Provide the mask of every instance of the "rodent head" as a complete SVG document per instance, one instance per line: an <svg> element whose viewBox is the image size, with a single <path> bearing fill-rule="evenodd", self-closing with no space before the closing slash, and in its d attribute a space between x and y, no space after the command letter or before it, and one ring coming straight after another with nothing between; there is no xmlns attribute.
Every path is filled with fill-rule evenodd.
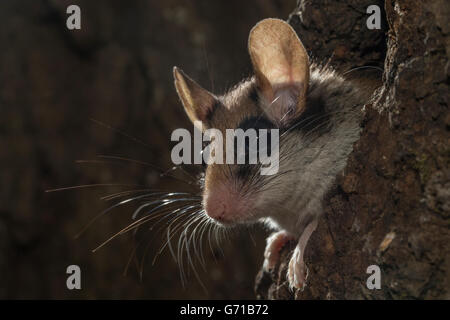
<svg viewBox="0 0 450 320"><path fill-rule="evenodd" d="M204 89L179 69L174 67L175 86L185 110L191 121L197 124L201 122L201 130L212 128L219 129L225 139L227 129L278 129L282 130L287 128L305 111L306 95L309 79L309 63L307 53L295 32L286 22L276 19L267 19L258 23L250 32L248 47L255 75L254 77L237 85L229 92L219 97ZM268 203L276 203L274 191L277 179L286 172L280 172L273 175L261 175L259 164L211 164L206 167L203 204L207 214L212 218L224 224L252 221L269 215L269 210L274 210ZM279 149L289 148L280 140ZM226 157L226 148L222 152ZM270 183L273 188L267 188Z"/></svg>

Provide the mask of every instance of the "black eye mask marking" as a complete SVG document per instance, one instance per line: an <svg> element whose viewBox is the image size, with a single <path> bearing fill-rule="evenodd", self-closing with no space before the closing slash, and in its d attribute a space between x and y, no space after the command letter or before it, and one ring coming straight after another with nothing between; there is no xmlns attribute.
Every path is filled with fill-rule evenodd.
<svg viewBox="0 0 450 320"><path fill-rule="evenodd" d="M276 128L275 124L274 124L262 115L257 117L250 117L244 120L236 127L245 131L249 129L254 129L258 140L259 138L259 129L267 129L267 150L268 156L272 155L271 154L271 134L270 130ZM253 170L257 169L259 167L253 164L249 164L250 146L249 138L245 138L245 164L240 164L237 173L238 177L244 179L249 176L253 174ZM236 137L234 143L235 161L237 158L237 138ZM256 143L256 151L259 155L259 142L257 139Z"/></svg>
<svg viewBox="0 0 450 320"><path fill-rule="evenodd" d="M254 87L250 90L249 97L250 99L253 103L258 104L259 100L258 89L255 87Z"/></svg>

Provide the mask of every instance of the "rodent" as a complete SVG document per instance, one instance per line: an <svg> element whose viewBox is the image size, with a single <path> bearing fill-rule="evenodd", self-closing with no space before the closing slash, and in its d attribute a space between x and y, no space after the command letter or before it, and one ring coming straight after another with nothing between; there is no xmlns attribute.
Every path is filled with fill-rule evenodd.
<svg viewBox="0 0 450 320"><path fill-rule="evenodd" d="M255 76L241 82L223 95L216 95L207 91L179 69L174 67L175 87L186 112L191 121L201 121L204 128L231 129L244 127L265 128L276 128L280 129L279 152L279 172L271 176L258 175L258 165L211 164L206 167L202 201L206 214L218 223L224 226L257 221L263 221L278 231L268 238L264 266L267 270L273 268L278 258L278 251L287 240L296 239L298 243L290 261L287 278L291 288L303 289L306 283L307 269L303 260L303 254L309 238L316 228L322 210L324 196L331 188L337 175L345 168L347 159L360 135L362 114L362 109L374 90L374 86L361 86L355 81L349 81L329 68L310 63L306 50L295 32L289 24L280 19L265 19L254 26L249 35L248 47Z"/></svg>

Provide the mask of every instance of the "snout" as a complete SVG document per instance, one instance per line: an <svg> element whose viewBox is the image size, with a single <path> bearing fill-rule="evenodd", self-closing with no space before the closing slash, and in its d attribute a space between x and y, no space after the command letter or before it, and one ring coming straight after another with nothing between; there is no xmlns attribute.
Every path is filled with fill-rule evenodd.
<svg viewBox="0 0 450 320"><path fill-rule="evenodd" d="M240 194L238 191L224 185L220 185L220 186L212 188L206 191L203 197L203 202L207 215L211 218L217 221L225 224L232 223L242 220L246 220L250 215L249 208L250 210L250 203L249 199Z"/></svg>

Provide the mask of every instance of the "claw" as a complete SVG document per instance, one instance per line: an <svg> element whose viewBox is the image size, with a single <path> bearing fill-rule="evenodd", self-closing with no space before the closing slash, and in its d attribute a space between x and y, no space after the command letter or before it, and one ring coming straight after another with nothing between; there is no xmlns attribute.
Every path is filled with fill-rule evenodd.
<svg viewBox="0 0 450 320"><path fill-rule="evenodd" d="M306 246L311 235L317 227L317 220L313 220L305 229L302 234L291 258L289 264L287 274L287 278L289 283L289 287L291 290L296 289L303 291L306 286L306 282L309 274L309 271L304 261L303 256Z"/></svg>
<svg viewBox="0 0 450 320"><path fill-rule="evenodd" d="M287 277L289 285L290 290L293 291L296 289L303 291L306 286L309 273L309 270L305 263L301 259L301 253L299 248L297 247L295 250L293 255L290 261L287 273Z"/></svg>
<svg viewBox="0 0 450 320"><path fill-rule="evenodd" d="M269 272L274 269L279 259L279 255L280 251L286 243L294 239L295 238L283 230L278 232L274 233L266 239L267 243L264 255L265 259L263 265L263 271Z"/></svg>

